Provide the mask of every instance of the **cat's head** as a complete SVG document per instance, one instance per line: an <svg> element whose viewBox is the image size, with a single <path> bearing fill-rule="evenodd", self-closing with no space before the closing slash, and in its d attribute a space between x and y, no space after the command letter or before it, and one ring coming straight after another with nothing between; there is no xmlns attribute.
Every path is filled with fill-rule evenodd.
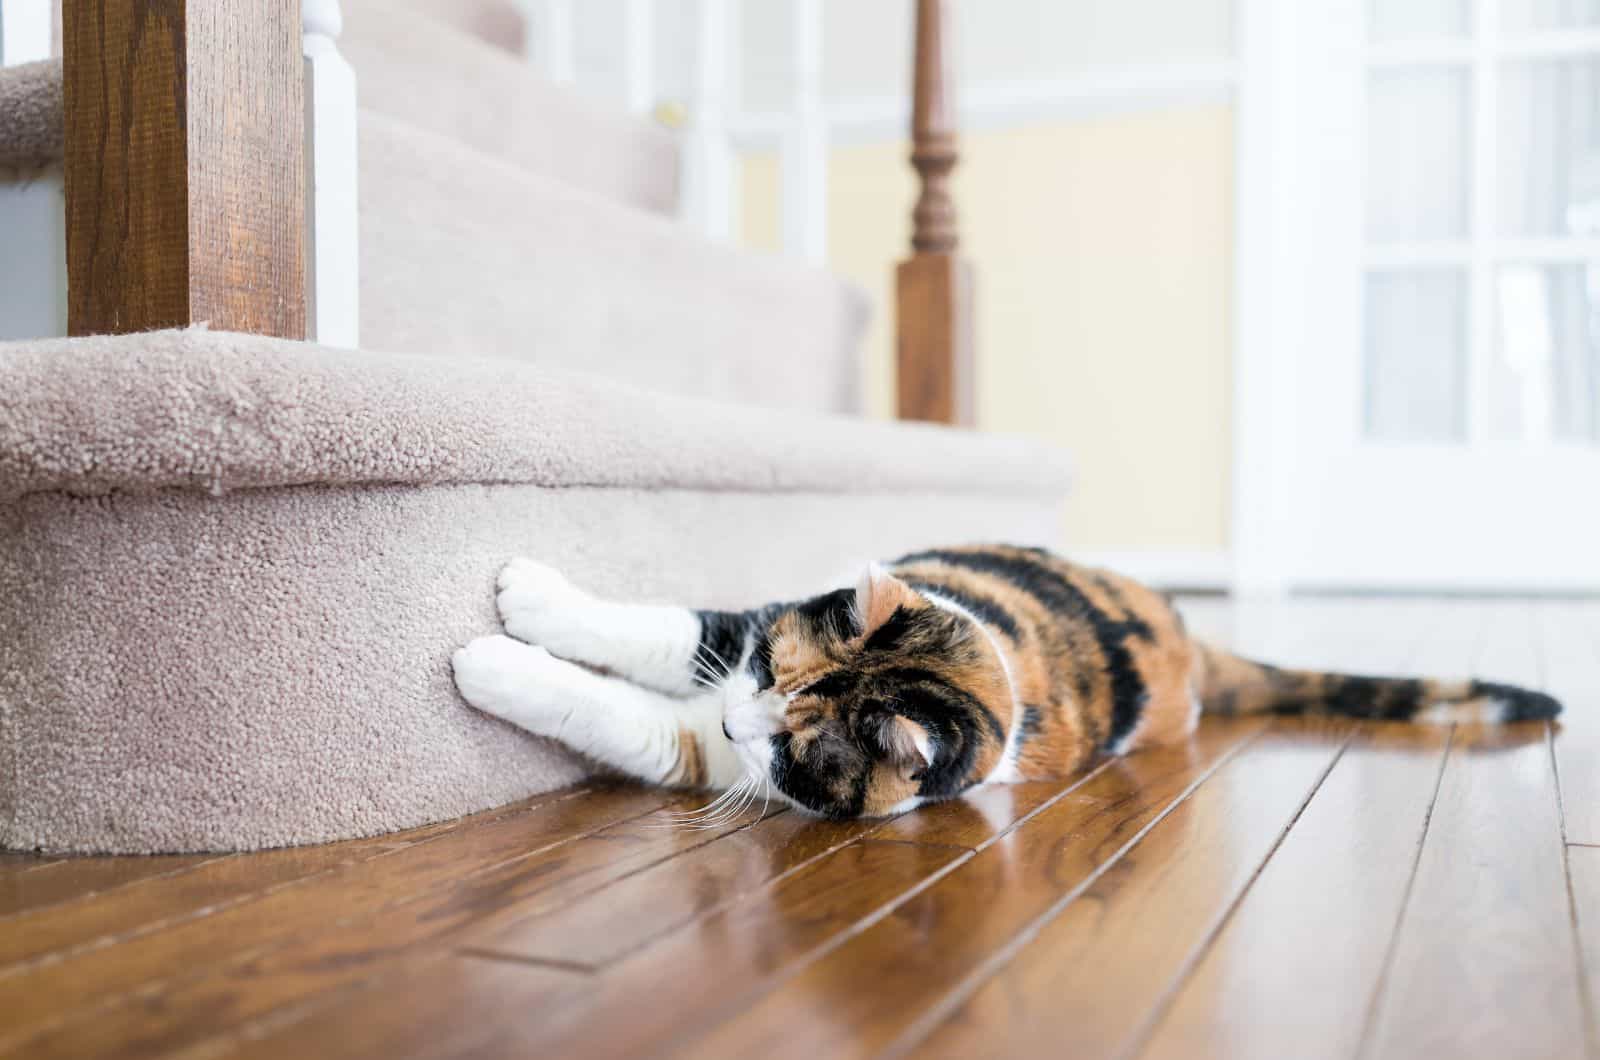
<svg viewBox="0 0 1600 1060"><path fill-rule="evenodd" d="M854 590L838 590L783 611L757 639L746 673L729 685L724 727L748 767L765 774L782 796L810 812L837 818L884 815L912 798L946 798L981 780L1003 753L1012 697L1004 665L988 635L968 613L937 602L880 568L871 567Z"/></svg>

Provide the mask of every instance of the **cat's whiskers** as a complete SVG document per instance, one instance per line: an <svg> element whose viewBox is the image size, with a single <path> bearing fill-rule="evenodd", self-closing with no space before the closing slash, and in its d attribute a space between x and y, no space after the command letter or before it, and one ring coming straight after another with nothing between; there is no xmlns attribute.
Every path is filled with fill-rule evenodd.
<svg viewBox="0 0 1600 1060"><path fill-rule="evenodd" d="M685 811L665 811L662 815L663 819L648 826L658 828L676 828L699 821L720 811L737 796L739 783L722 791L713 801L694 809Z"/></svg>
<svg viewBox="0 0 1600 1060"><path fill-rule="evenodd" d="M720 827L744 814L753 803L761 782L756 774L750 772L735 787L739 794L737 801L709 820L687 826L692 829L699 830Z"/></svg>
<svg viewBox="0 0 1600 1060"><path fill-rule="evenodd" d="M709 815L720 809L723 805L736 797L743 783L742 779L726 789L710 803L688 811L668 811L665 816L677 820L692 820Z"/></svg>
<svg viewBox="0 0 1600 1060"><path fill-rule="evenodd" d="M667 813L666 820L652 827L697 830L702 830L720 827L736 818L748 808L757 793L758 779L754 774L745 774L709 804L692 811Z"/></svg>
<svg viewBox="0 0 1600 1060"><path fill-rule="evenodd" d="M713 684L730 676L733 671L733 666L719 653L708 645L700 643L695 650L694 663L701 675L708 683ZM717 668L713 669L712 662L717 663Z"/></svg>

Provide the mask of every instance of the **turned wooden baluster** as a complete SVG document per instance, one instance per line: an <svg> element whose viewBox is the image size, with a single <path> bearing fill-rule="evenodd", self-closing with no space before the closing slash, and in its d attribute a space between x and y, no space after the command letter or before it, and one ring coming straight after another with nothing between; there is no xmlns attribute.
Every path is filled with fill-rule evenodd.
<svg viewBox="0 0 1600 1060"><path fill-rule="evenodd" d="M951 20L948 0L917 0L911 161L920 178L920 193L913 211L912 257L898 265L896 277L898 414L901 418L970 425L974 420L972 282L971 267L958 253L957 217L949 181L958 156L954 123L953 76L948 59Z"/></svg>

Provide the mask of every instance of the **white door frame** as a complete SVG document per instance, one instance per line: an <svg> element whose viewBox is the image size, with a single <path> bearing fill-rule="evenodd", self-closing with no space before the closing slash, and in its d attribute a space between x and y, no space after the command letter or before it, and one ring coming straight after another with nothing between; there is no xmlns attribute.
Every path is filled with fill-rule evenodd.
<svg viewBox="0 0 1600 1060"><path fill-rule="evenodd" d="M1237 51L1234 300L1232 525L1231 530L1232 590L1237 596L1281 595L1288 586L1283 548L1293 528L1291 516L1295 432L1292 418L1298 383L1296 359L1276 355L1278 351L1295 348L1302 336L1301 285L1285 281L1307 248L1298 231L1293 189L1298 188L1300 85L1297 4L1273 0L1236 0Z"/></svg>

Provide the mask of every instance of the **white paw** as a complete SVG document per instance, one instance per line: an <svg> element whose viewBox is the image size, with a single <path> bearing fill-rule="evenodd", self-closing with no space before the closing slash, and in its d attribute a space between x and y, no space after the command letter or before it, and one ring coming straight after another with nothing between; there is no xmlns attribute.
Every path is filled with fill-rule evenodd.
<svg viewBox="0 0 1600 1060"><path fill-rule="evenodd" d="M548 647L560 654L570 655L578 645L572 642L582 625L580 613L592 604L592 598L571 583L558 570L529 559L519 557L506 565L498 579L497 608L507 632L519 640Z"/></svg>
<svg viewBox="0 0 1600 1060"><path fill-rule="evenodd" d="M452 654L452 662L455 684L463 698L473 707L535 731L542 731L548 721L559 725L562 669L569 665L556 660L544 648L533 646L503 635L478 637Z"/></svg>

